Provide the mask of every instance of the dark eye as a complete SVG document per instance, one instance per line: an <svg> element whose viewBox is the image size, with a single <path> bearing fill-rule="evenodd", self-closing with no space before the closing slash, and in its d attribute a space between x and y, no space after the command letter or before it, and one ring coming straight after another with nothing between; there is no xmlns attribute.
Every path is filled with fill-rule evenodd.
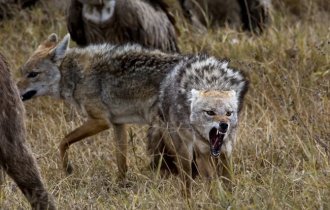
<svg viewBox="0 0 330 210"><path fill-rule="evenodd" d="M207 110L209 111L205 111L207 115L212 116L216 115L217 114L213 111Z"/></svg>
<svg viewBox="0 0 330 210"><path fill-rule="evenodd" d="M232 111L227 111L226 114L226 116L231 116L232 115Z"/></svg>
<svg viewBox="0 0 330 210"><path fill-rule="evenodd" d="M28 78L32 78L37 76L39 73L37 72L30 72L27 76Z"/></svg>

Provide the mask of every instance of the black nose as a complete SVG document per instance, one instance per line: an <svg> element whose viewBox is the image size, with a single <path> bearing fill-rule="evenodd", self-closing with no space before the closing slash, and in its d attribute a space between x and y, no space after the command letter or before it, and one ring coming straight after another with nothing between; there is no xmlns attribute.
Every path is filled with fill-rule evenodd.
<svg viewBox="0 0 330 210"><path fill-rule="evenodd" d="M30 99L38 92L34 90L30 90L32 91L29 91L21 96L22 101L25 101Z"/></svg>
<svg viewBox="0 0 330 210"><path fill-rule="evenodd" d="M225 133L226 132L228 128L228 124L223 122L221 122L219 126L220 126L220 129L219 130L223 133Z"/></svg>

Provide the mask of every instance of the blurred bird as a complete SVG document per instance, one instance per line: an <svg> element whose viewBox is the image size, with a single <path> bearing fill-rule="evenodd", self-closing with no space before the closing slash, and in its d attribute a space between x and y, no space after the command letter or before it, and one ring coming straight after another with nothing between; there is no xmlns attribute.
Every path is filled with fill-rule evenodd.
<svg viewBox="0 0 330 210"><path fill-rule="evenodd" d="M263 31L269 21L269 11L271 0L179 0L180 5L183 11L184 16L196 27L200 29L207 27L223 26L227 24L232 27L239 28L257 33L259 33Z"/></svg>
<svg viewBox="0 0 330 210"><path fill-rule="evenodd" d="M71 0L71 4L69 7L67 17L67 27L72 39L80 46L85 46L89 44L102 43L106 42L116 44L123 44L129 42L138 43L146 47L159 49L166 52L178 52L177 40L175 24L175 20L168 10L168 5L162 0Z"/></svg>

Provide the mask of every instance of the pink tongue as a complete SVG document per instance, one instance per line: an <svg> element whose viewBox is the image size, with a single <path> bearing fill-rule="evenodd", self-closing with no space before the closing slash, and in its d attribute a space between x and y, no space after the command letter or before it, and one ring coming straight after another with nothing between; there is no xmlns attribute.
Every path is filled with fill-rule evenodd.
<svg viewBox="0 0 330 210"><path fill-rule="evenodd" d="M224 136L223 134L219 134L214 137L216 138L213 138L212 145L212 150L216 150L219 151L221 149L222 141L224 137Z"/></svg>
<svg viewBox="0 0 330 210"><path fill-rule="evenodd" d="M219 131L215 128L213 128L210 132L209 136L210 140L211 154L215 157L219 156L220 155L220 151L222 143L224 136L223 134L219 133Z"/></svg>

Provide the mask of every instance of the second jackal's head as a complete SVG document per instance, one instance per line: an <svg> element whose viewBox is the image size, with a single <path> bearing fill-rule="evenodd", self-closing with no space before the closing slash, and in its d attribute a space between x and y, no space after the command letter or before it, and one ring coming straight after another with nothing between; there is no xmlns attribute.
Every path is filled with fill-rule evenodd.
<svg viewBox="0 0 330 210"><path fill-rule="evenodd" d="M230 134L237 125L238 107L238 100L236 92L232 90L230 91L203 91L193 89L191 92L191 108L190 121L195 130L205 139L209 141L211 153L214 156L218 156L221 151L221 147L225 140Z"/></svg>
<svg viewBox="0 0 330 210"><path fill-rule="evenodd" d="M48 95L58 97L59 95L59 85L61 74L59 70L59 66L63 59L68 48L70 39L69 34L65 36L62 41L58 42L57 34L52 34L41 44L40 44L33 54L21 68L21 77L17 85L19 89L21 96L22 100L27 100L37 96Z"/></svg>

